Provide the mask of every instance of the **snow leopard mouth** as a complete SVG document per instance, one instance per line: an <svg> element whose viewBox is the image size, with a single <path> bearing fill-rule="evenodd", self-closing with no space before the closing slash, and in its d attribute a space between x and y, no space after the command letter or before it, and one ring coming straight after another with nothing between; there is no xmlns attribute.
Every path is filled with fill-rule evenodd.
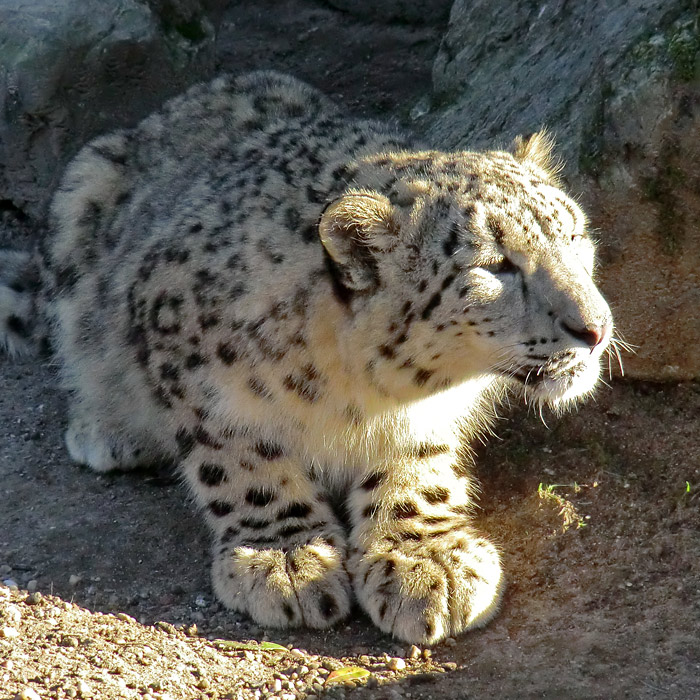
<svg viewBox="0 0 700 700"><path fill-rule="evenodd" d="M580 374L584 372L589 363L579 362L574 364L546 364L520 369L511 375L525 386L532 387L542 384L548 381L573 381Z"/></svg>
<svg viewBox="0 0 700 700"><path fill-rule="evenodd" d="M542 363L518 367L517 371L512 371L509 375L517 384L527 398L539 403L546 403L554 407L583 396L591 391L597 382L599 371L599 361L591 359L583 360L572 353L565 353L549 357Z"/></svg>

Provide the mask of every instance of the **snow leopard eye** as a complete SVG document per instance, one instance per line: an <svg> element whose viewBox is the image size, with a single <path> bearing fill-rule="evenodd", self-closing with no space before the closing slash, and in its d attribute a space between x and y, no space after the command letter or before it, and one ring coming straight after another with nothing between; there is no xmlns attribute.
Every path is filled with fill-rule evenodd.
<svg viewBox="0 0 700 700"><path fill-rule="evenodd" d="M484 265L483 269L495 275L504 275L517 273L519 269L511 260L506 257L504 257L499 260L488 265Z"/></svg>

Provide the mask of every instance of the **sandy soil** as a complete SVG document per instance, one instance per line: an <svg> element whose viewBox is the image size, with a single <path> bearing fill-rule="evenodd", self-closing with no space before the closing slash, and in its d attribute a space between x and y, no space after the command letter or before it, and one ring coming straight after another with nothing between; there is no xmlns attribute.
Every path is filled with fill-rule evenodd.
<svg viewBox="0 0 700 700"><path fill-rule="evenodd" d="M0 597L0 698L172 698L365 698L669 698L682 700L700 697L700 386L695 383L661 386L616 382L578 413L545 421L516 406L496 425L496 436L478 449L477 472L483 488L479 521L503 549L509 584L500 615L486 628L430 650L409 649L378 633L358 610L345 625L327 633L265 631L214 602L208 578L208 536L182 486L169 471L100 476L71 464L61 443L66 408L49 363L0 361L0 555ZM220 51L222 68L239 71L268 66L301 75L361 113L409 119L410 111L427 89L441 28L365 24L310 0L242 2L228 13ZM368 670L370 675L353 683L336 682L333 671L349 665ZM262 648L266 639L288 648Z"/></svg>

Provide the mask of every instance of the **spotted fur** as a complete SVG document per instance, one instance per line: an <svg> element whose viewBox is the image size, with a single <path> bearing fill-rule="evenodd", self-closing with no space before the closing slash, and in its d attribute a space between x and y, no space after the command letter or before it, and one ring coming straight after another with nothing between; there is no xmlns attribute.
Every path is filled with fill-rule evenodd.
<svg viewBox="0 0 700 700"><path fill-rule="evenodd" d="M213 584L220 601L266 625L328 627L349 614L353 595L381 629L409 642L431 643L487 622L496 612L503 587L498 549L472 523L474 485L464 447L489 421L495 404L508 389L557 408L591 391L597 380L600 357L611 335L611 313L592 281L593 250L582 211L556 185L542 135L518 143L513 152L454 153L417 149L408 137L378 122L354 120L315 90L279 73L257 73L236 79L223 77L174 99L135 128L109 134L88 144L68 167L52 207L53 232L45 251L44 295L72 415L65 439L72 458L99 471L127 468L164 457L175 459L213 532ZM10 286L4 276L0 306L5 347L16 349L21 322L32 314L28 293Z"/></svg>

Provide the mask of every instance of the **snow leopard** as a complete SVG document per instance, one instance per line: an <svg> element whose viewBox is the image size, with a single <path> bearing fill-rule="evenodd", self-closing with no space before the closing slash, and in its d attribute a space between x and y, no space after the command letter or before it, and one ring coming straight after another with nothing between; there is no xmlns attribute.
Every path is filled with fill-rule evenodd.
<svg viewBox="0 0 700 700"><path fill-rule="evenodd" d="M51 233L41 242L41 290L22 285L23 270L32 267L26 254L7 251L0 259L0 341L11 354L22 354L44 322L70 404L65 442L72 459L97 471L124 470L166 459L174 461L213 533L212 582L219 601L264 626L326 629L349 615L355 600L381 630L409 643L431 644L487 623L498 610L504 586L500 549L474 524L475 492L469 445L488 426L500 402L510 394L558 411L593 392L613 329L612 313L594 282L594 244L584 212L561 188L548 136L539 132L503 150L447 152L426 147L393 125L354 117L309 85L277 72L258 72L197 85L136 125L91 140L69 164L51 206Z"/></svg>

